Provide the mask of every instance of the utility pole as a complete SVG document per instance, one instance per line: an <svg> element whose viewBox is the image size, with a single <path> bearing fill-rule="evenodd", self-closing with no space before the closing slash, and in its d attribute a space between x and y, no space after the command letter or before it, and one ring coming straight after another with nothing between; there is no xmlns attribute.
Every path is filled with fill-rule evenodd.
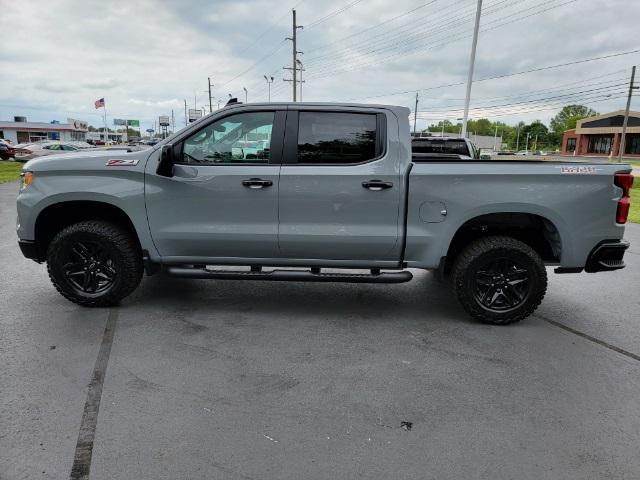
<svg viewBox="0 0 640 480"><path fill-rule="evenodd" d="M292 94L293 102L297 102L297 55L304 52L297 51L297 29L302 29L304 26L298 26L296 22L296 10L292 8L292 37L287 37L286 40L291 40L293 45L292 52L292 67L285 67L285 69L292 71Z"/></svg>
<svg viewBox="0 0 640 480"><path fill-rule="evenodd" d="M526 143L525 150L525 154L528 155L528 148L529 144L528 143L530 136L530 132L527 132Z"/></svg>
<svg viewBox="0 0 640 480"><path fill-rule="evenodd" d="M619 147L618 158L618 163L622 163L622 156L624 152L625 148L626 138L626 133L628 122L629 113L632 94L634 89L638 89L639 87L634 85L636 66L633 66L631 76L628 95L626 106L625 114L623 122L621 138Z"/></svg>
<svg viewBox="0 0 640 480"><path fill-rule="evenodd" d="M467 81L465 103L462 128L462 138L466 137L467 131L467 125L469 109L471 89L472 85L475 61L478 34L482 5L482 0L478 0L476 13L474 30L471 53L470 56L469 68Z"/></svg>
<svg viewBox="0 0 640 480"><path fill-rule="evenodd" d="M267 83L268 87L268 102L270 102L270 87L274 80L274 78L273 76L267 77L267 75L263 75Z"/></svg>
<svg viewBox="0 0 640 480"><path fill-rule="evenodd" d="M519 145L520 127L520 121L517 126L517 135L516 150L516 154L519 150Z"/></svg>
<svg viewBox="0 0 640 480"><path fill-rule="evenodd" d="M496 122L494 137L493 151L494 151L495 153L496 149L497 134L498 126Z"/></svg>
<svg viewBox="0 0 640 480"><path fill-rule="evenodd" d="M189 125L188 124L187 111L187 102L185 98L184 100L184 108L185 126Z"/></svg>
<svg viewBox="0 0 640 480"><path fill-rule="evenodd" d="M172 134L175 133L175 122L174 111L173 109L171 110Z"/></svg>
<svg viewBox="0 0 640 480"><path fill-rule="evenodd" d="M533 150L536 151L538 150L537 146L538 138L538 133L536 133L535 138L534 146Z"/></svg>
<svg viewBox="0 0 640 480"><path fill-rule="evenodd" d="M417 133L416 127L417 125L417 119L418 107L418 103L419 95L417 91L416 93L415 102L414 117L414 121L413 130L414 134Z"/></svg>
<svg viewBox="0 0 640 480"><path fill-rule="evenodd" d="M302 84L306 82L303 79L303 73L301 72L306 71L304 70L302 62L298 59L297 58L296 62L299 67L300 75L300 79L298 83L300 84L299 91L300 97L299 99L302 103Z"/></svg>
<svg viewBox="0 0 640 480"><path fill-rule="evenodd" d="M211 90L212 86L210 77L208 77L208 85L209 99L210 113L212 113L212 97Z"/></svg>

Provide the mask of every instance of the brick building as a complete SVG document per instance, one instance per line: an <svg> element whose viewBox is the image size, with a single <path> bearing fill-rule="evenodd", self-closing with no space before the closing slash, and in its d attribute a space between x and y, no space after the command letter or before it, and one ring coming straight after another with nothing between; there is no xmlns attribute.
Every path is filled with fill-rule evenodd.
<svg viewBox="0 0 640 480"><path fill-rule="evenodd" d="M566 155L601 156L618 155L623 121L625 112L622 110L586 118L578 121L575 129L565 131L562 141L561 154ZM640 157L640 112L630 111L629 116L625 144L624 156L635 157Z"/></svg>

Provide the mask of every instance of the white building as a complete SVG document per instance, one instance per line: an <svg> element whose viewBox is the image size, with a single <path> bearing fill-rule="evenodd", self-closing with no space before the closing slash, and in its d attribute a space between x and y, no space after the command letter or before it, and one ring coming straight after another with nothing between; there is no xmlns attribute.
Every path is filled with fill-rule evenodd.
<svg viewBox="0 0 640 480"><path fill-rule="evenodd" d="M47 140L72 141L84 141L87 132L88 124L85 122L69 118L66 123L27 122L26 117L15 116L13 121L0 121L0 137L9 140L14 144L25 143Z"/></svg>

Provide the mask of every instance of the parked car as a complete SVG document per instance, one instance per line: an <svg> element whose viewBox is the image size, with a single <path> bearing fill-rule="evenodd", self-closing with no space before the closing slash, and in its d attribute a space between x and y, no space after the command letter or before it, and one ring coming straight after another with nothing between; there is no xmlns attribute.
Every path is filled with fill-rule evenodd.
<svg viewBox="0 0 640 480"><path fill-rule="evenodd" d="M70 301L95 308L117 304L137 287L143 275L160 272L180 278L373 283L398 283L412 280L412 269L433 269L439 278L448 278L463 308L478 321L501 325L522 320L538 307L547 291L547 266L555 267L555 273L598 272L624 268L623 256L629 244L623 240L633 180L630 166L622 164L470 159L461 153L435 153L413 152L408 118L411 111L404 107L346 104L270 103L266 104L230 105L189 125L155 147L137 152L96 151L32 160L25 165L17 203L19 244L24 256L47 264L49 275L57 290ZM270 136L269 156L250 158L236 148L244 139L267 132ZM352 268L366 269L368 273L352 273Z"/></svg>
<svg viewBox="0 0 640 480"><path fill-rule="evenodd" d="M42 156L50 155L55 153L76 151L81 150L76 146L68 143L54 142L42 142L38 143L20 144L16 146L16 161L25 161Z"/></svg>
<svg viewBox="0 0 640 480"><path fill-rule="evenodd" d="M15 148L9 143L5 141L3 140L5 139L0 139L0 159L3 160L8 160L15 157Z"/></svg>
<svg viewBox="0 0 640 480"><path fill-rule="evenodd" d="M0 144L0 159L5 161L15 157L15 149L6 144Z"/></svg>

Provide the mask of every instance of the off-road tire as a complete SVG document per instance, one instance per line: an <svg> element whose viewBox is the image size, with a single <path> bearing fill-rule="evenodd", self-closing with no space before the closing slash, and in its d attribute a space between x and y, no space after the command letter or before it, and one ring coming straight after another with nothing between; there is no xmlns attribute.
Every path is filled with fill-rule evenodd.
<svg viewBox="0 0 640 480"><path fill-rule="evenodd" d="M497 325L504 325L518 322L533 313L540 304L546 292L547 284L547 276L544 264L539 254L526 244L511 237L503 236L489 236L477 240L469 244L455 259L451 275L453 289L463 307L472 317L480 322ZM485 275L484 266L503 261L504 258L508 262L515 262L513 268L517 269L516 265L521 265L522 270L526 270L526 274L518 273L513 275L528 277L528 289L526 294L522 294L521 302L509 309L510 301L505 297L503 310L496 310L483 305L482 300L486 298L482 293L482 289L486 283L480 283L478 279L481 275ZM495 294L496 288L492 282L487 288L491 288L492 297L499 297L503 293ZM503 279L498 279L499 285L504 287L507 282ZM511 285L506 285L512 297Z"/></svg>
<svg viewBox="0 0 640 480"><path fill-rule="evenodd" d="M128 231L114 224L102 221L84 221L69 226L58 233L51 242L47 250L47 268L50 279L59 293L69 300L77 304L88 307L105 307L117 305L121 300L133 292L139 284L143 274L143 267L141 251L136 241ZM109 287L98 293L82 292L76 287L65 272L65 265L67 265L71 247L78 243L88 243L102 249L104 256L109 258L108 267L115 271L114 278Z"/></svg>

